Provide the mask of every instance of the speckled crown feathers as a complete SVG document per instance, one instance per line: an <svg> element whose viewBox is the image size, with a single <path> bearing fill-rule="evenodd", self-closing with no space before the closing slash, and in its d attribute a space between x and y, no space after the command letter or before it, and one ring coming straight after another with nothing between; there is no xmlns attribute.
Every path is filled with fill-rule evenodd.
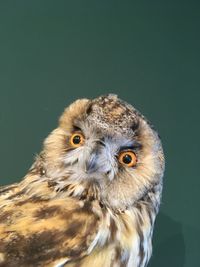
<svg viewBox="0 0 200 267"><path fill-rule="evenodd" d="M137 111L129 104L124 101L123 101L116 96L118 95L110 94L108 95L99 97L91 101L91 104L88 110L88 114L87 119L92 125L100 125L100 127L106 130L114 130L118 132L129 133L130 131L131 133L133 128L137 128L138 124L138 118Z"/></svg>

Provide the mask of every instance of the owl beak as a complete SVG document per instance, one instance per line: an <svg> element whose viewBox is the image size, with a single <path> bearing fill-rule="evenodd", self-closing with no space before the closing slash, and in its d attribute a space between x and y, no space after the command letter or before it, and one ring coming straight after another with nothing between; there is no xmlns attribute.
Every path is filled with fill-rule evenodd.
<svg viewBox="0 0 200 267"><path fill-rule="evenodd" d="M100 152L96 150L97 151L93 152L90 154L88 159L86 159L84 169L85 173L89 174L100 173L108 175L111 175L112 171L112 169L110 165L108 160L105 160L101 153Z"/></svg>
<svg viewBox="0 0 200 267"><path fill-rule="evenodd" d="M112 156L110 155L110 151L104 146L99 146L99 143L94 143L93 147L90 146L88 150L87 149L83 155L83 160L81 166L83 171L90 176L93 176L93 178L98 177L98 180L100 176L104 177L107 176L108 179L113 179L114 175L114 166L112 160Z"/></svg>
<svg viewBox="0 0 200 267"><path fill-rule="evenodd" d="M96 153L93 153L87 161L86 159L85 166L85 172L89 174L93 173L93 172L97 171L98 167L96 157L97 159L97 157Z"/></svg>

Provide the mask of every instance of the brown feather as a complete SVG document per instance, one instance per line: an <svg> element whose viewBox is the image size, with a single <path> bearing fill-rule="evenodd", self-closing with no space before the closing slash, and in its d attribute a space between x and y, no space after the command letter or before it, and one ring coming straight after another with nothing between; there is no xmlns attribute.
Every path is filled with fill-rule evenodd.
<svg viewBox="0 0 200 267"><path fill-rule="evenodd" d="M17 193L10 194L6 200L0 199L1 212L0 213L0 251L4 261L0 265L1 266L49 266L62 258L68 261L75 259L81 258L87 254L87 250L94 238L98 230L99 224L99 219L98 215L91 211L91 207L90 203L76 200L72 198L44 199L37 198L34 196L30 198L21 192L18 187Z"/></svg>

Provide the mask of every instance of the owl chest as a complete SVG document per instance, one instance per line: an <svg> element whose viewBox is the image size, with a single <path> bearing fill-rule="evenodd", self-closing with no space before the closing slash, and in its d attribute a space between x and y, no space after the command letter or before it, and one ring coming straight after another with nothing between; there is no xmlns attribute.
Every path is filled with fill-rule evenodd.
<svg viewBox="0 0 200 267"><path fill-rule="evenodd" d="M91 254L85 257L81 260L75 263L71 263L66 265L66 267L119 267L142 267L146 266L146 263L148 261L143 259L147 259L147 255L141 255L139 249L136 249L133 244L132 251L131 248L125 248L125 249L117 245L116 246L112 244L113 245L108 245L100 249L98 249L94 250Z"/></svg>
<svg viewBox="0 0 200 267"><path fill-rule="evenodd" d="M150 257L152 248L151 241L151 225L148 223L140 224L134 214L125 214L123 218L121 218L116 234L115 245L116 243L115 252L115 257L113 261L114 265L109 265L118 267L122 266L127 267L144 267L148 261Z"/></svg>
<svg viewBox="0 0 200 267"><path fill-rule="evenodd" d="M151 254L151 243L150 230L149 225L144 225L146 226L139 225L135 217L128 214L123 214L122 218L119 217L114 219L108 216L104 222L98 234L98 237L95 241L94 248L90 254L84 258L76 265L68 265L71 267L110 267L144 267L148 261Z"/></svg>

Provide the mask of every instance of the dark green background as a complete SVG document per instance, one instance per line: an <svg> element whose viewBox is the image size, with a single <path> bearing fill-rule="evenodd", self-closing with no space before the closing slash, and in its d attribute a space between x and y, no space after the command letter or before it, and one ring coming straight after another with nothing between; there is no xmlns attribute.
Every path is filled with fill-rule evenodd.
<svg viewBox="0 0 200 267"><path fill-rule="evenodd" d="M166 168L163 197L161 211L158 217L154 234L154 251L150 267L200 267L200 219L199 196L200 192L199 161L199 143L200 129L199 125L200 45L200 1L181 1L174 0L160 1L111 1L107 0L91 1L26 1L6 1L0 0L0 145L0 183L4 184L17 181L23 177L33 160L34 155L40 151L42 141L57 124L57 118L67 105L77 98L86 97L92 98L105 93L113 92L134 105L154 123L162 138L166 156Z"/></svg>

